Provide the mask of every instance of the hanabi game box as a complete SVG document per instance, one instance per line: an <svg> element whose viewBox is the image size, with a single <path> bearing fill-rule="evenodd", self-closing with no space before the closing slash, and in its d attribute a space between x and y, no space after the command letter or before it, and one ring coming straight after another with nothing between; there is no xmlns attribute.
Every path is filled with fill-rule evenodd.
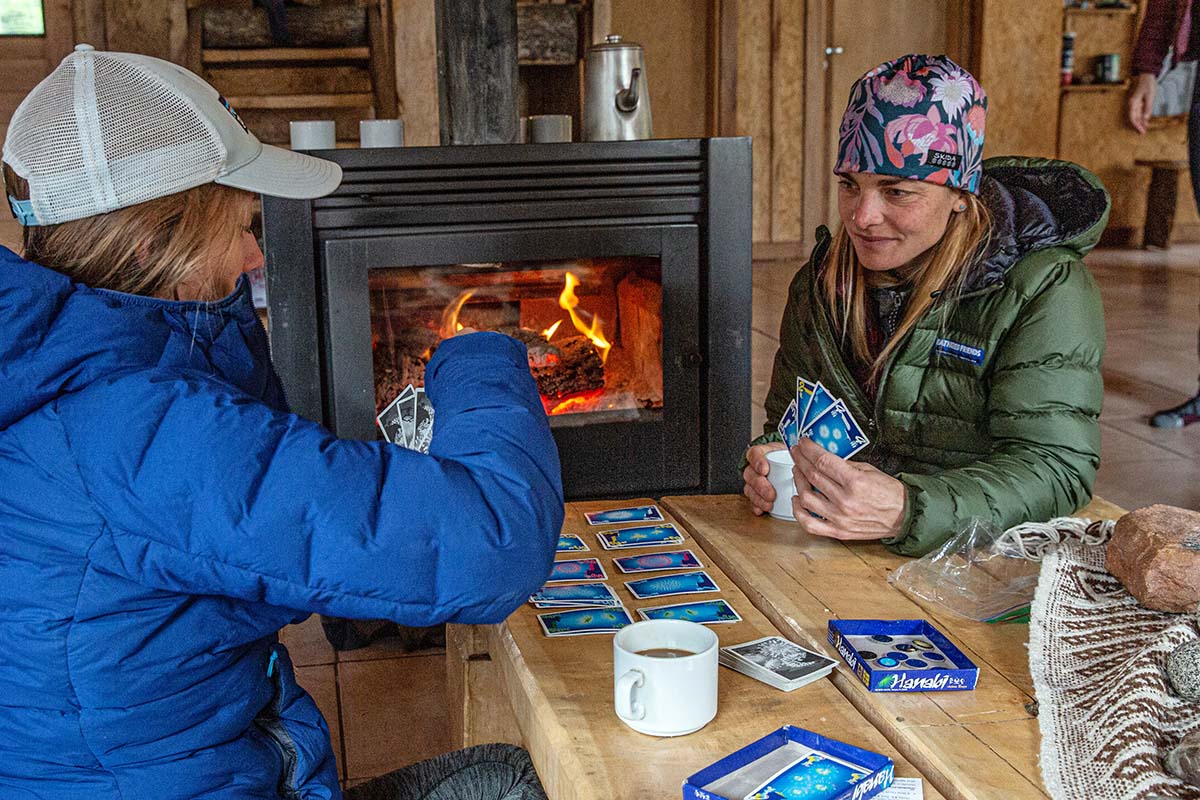
<svg viewBox="0 0 1200 800"><path fill-rule="evenodd" d="M828 627L828 640L847 663L853 673L870 691L895 692L965 690L974 690L978 677L978 667L926 620L830 620Z"/></svg>
<svg viewBox="0 0 1200 800"><path fill-rule="evenodd" d="M683 800L865 800L886 789L893 781L894 765L889 757L821 736L813 732L792 726L785 726L729 755L688 778L682 788Z"/></svg>

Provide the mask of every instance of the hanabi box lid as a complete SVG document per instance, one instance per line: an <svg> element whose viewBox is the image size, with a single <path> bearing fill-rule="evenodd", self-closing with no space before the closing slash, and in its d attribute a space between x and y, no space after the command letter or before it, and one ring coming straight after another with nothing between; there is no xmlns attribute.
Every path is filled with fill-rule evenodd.
<svg viewBox="0 0 1200 800"><path fill-rule="evenodd" d="M683 800L792 800L809 797L825 800L864 800L886 789L893 782L894 766L890 757L844 743L798 727L784 726L690 776L682 785Z"/></svg>

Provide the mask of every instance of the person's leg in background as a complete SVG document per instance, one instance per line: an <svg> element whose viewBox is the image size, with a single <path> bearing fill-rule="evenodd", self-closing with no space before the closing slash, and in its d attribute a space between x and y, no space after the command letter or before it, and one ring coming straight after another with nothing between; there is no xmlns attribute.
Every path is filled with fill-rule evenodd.
<svg viewBox="0 0 1200 800"><path fill-rule="evenodd" d="M546 800L546 796L527 752L521 748L505 744L488 744L448 753L417 763L351 788L345 792L345 800Z"/></svg>
<svg viewBox="0 0 1200 800"><path fill-rule="evenodd" d="M1193 95L1189 113L1187 139L1188 143L1189 169L1194 196L1200 210L1200 73L1193 87ZM1178 428L1200 421L1200 391L1194 396L1177 406L1154 413L1150 424L1155 427ZM1200 354L1200 327L1198 327L1198 354Z"/></svg>

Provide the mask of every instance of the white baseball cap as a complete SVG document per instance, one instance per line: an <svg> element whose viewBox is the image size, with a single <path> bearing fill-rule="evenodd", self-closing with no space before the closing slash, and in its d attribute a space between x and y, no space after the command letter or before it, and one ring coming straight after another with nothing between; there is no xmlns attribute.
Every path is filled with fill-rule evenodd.
<svg viewBox="0 0 1200 800"><path fill-rule="evenodd" d="M260 194L301 199L320 197L334 190L341 181L341 167L333 162L261 143L246 127L232 107L203 79L176 64L143 55L99 51L82 43L24 98L11 118L3 148L3 160L29 184L30 199L8 198L18 219L25 225L49 225L104 213L213 182Z"/></svg>

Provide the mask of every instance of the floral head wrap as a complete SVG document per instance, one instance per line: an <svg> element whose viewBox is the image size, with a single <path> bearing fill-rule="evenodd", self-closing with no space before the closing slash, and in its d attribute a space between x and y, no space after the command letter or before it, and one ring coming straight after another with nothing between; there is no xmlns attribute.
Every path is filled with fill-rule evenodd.
<svg viewBox="0 0 1200 800"><path fill-rule="evenodd" d="M978 194L981 173L987 99L983 89L971 74L944 55L907 55L877 67L855 82L839 130L839 146L835 173L867 172L930 182Z"/></svg>

